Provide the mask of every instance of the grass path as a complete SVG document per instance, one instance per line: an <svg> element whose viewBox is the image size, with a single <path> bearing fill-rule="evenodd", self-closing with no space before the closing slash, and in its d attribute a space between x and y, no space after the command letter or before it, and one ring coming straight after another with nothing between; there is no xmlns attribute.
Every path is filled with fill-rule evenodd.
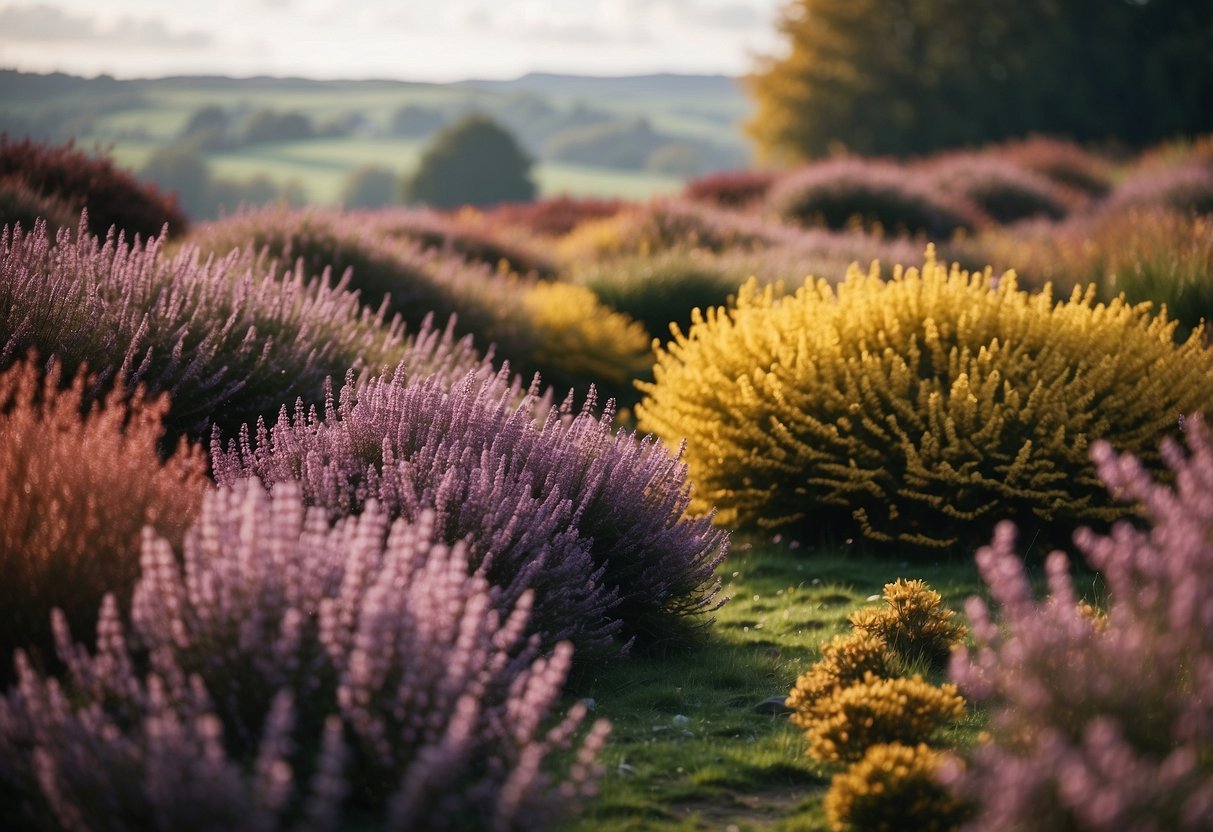
<svg viewBox="0 0 1213 832"><path fill-rule="evenodd" d="M595 714L612 720L614 732L600 759L607 771L597 799L562 830L683 832L713 830L781 832L827 830L820 802L832 773L805 757L803 735L782 715L758 712L755 707L768 698L785 696L797 677L817 660L820 644L850 629L846 618L857 608L876 602L885 584L899 577L924 579L943 595L946 604L959 612L966 597L979 591L981 585L973 562L920 564L808 551L786 545L737 543L720 572L724 593L732 598L690 650L655 650L587 672L573 682L574 697L593 699ZM979 728L980 714L956 728L955 744L969 744Z"/></svg>

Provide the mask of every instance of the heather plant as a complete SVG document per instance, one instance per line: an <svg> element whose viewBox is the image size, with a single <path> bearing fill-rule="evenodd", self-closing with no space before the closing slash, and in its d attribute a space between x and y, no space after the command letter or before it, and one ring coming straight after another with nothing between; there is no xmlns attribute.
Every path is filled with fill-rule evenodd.
<svg viewBox="0 0 1213 832"><path fill-rule="evenodd" d="M1080 199L1046 177L992 154L948 154L932 161L923 168L923 173L935 181L942 191L960 197L974 205L997 223L1008 223L1032 217L1061 219L1080 203Z"/></svg>
<svg viewBox="0 0 1213 832"><path fill-rule="evenodd" d="M977 562L995 608L974 597L965 604L977 647L952 655L951 677L972 700L990 713L989 739L971 751L964 767L948 767L942 775L957 793L979 805L973 830L1205 830L1213 811L1213 607L1206 602L1213 589L1213 447L1208 426L1198 418L1185 422L1188 457L1170 440L1161 451L1172 475L1166 485L1155 481L1148 466L1131 454L1114 452L1111 442L1099 442L1091 449L1101 478L1111 493L1142 506L1147 524L1140 528L1123 521L1105 535L1083 528L1074 541L1091 566L1100 571L1109 594L1104 618L1082 609L1064 554L1055 551L1047 560L1049 598L1036 601L1023 565L1014 552L1014 526L1000 525L991 544L978 553Z"/></svg>
<svg viewBox="0 0 1213 832"><path fill-rule="evenodd" d="M1157 210L1213 214L1213 166L1197 161L1169 167L1149 167L1128 177L1117 185L1103 203L1102 210L1108 212L1148 211Z"/></svg>
<svg viewBox="0 0 1213 832"><path fill-rule="evenodd" d="M726 208L744 208L760 204L775 181L777 176L773 171L761 170L738 170L710 174L688 182L683 191L685 197L690 200L707 203Z"/></svg>
<svg viewBox="0 0 1213 832"><path fill-rule="evenodd" d="M212 425L233 426L276 412L281 405L298 397L319 402L329 375L407 363L415 373L444 372L462 376L470 366L484 367L469 343L456 341L449 328L441 333L424 322L407 342L398 321L388 323L385 309L369 312L344 280L334 284L324 275L309 278L300 267L282 273L247 249L204 259L189 245L170 258L157 238L131 246L113 234L103 241L83 232L70 239L64 232L53 242L41 227L32 232L7 231L0 240L0 368L14 363L33 349L46 359L60 361L69 374L85 363L95 375L88 391L95 398L121 374L128 389L142 384L153 394L168 393L172 404L164 419L168 435L206 433Z"/></svg>
<svg viewBox="0 0 1213 832"><path fill-rule="evenodd" d="M361 515L330 523L322 509L306 508L296 485L279 486L271 497L255 482L210 493L180 553L149 530L143 540L141 569L128 628L108 595L100 613L95 653L73 644L61 618L56 622L60 651L69 671L62 682L39 675L19 652L17 685L0 702L0 778L6 820L28 827L178 829L386 828L415 830L540 828L592 789L599 774L593 762L608 729L601 721L579 742L573 742L586 710L580 703L562 717L554 714L572 652L564 642L542 657L525 637L529 593L503 614L483 573L468 570L468 549L439 543L431 514L393 524L372 501ZM553 753L572 747L561 770L553 767Z"/></svg>
<svg viewBox="0 0 1213 832"><path fill-rule="evenodd" d="M492 222L509 227L520 227L540 236L559 237L566 235L583 222L611 217L623 210L625 204L622 200L610 198L580 197L561 195L520 203L501 203L488 211L487 216Z"/></svg>
<svg viewBox="0 0 1213 832"><path fill-rule="evenodd" d="M275 425L243 429L237 441L212 441L212 465L221 485L252 475L267 484L298 480L306 499L337 517L359 510L373 498L391 515L414 520L427 510L435 511L439 540L470 540L472 568L482 568L505 609L514 605L528 588L535 593L531 625L548 646L567 638L582 652L624 650L635 638L650 641L676 636L680 619L714 605L713 569L726 553L727 534L711 527L710 520L685 518L689 487L685 465L652 439L611 431L612 407L597 417L592 393L579 413L571 413L571 399L538 422L527 400L520 404L499 384L472 376L453 387L441 378L419 379L398 371L355 386L350 378L336 401L328 400L323 412L284 409Z"/></svg>
<svg viewBox="0 0 1213 832"><path fill-rule="evenodd" d="M989 222L975 205L962 198L942 192L930 177L891 163L870 160L838 159L810 165L787 174L770 188L768 203L771 209L786 220L841 230L858 223L866 227L875 224L890 232L926 235L930 239L946 240L959 230L971 231Z"/></svg>
<svg viewBox="0 0 1213 832"><path fill-rule="evenodd" d="M750 282L741 288L735 307L698 314L690 329L662 349L637 411L639 428L684 446L694 490L691 510L703 513L715 505L722 526L795 530L799 539L859 535L904 555L916 549L950 547L987 535L996 518L1013 516L1045 538L1064 525L1115 520L1127 510L1107 497L1086 454L1091 441L1102 436L1157 465L1157 442L1176 430L1176 415L1211 410L1213 358L1204 348L1200 331L1178 345L1173 338L1175 323L1121 299L1096 305L1092 288L1057 303L1048 289L1033 295L1019 290L1013 274L972 273L941 265L930 248L923 268L897 269L887 281L875 264L866 274L854 265L837 288L812 278L792 296Z"/></svg>
<svg viewBox="0 0 1213 832"><path fill-rule="evenodd" d="M136 234L145 239L160 235L167 224L170 233L177 235L186 232L188 220L177 204L176 196L162 194L154 186L139 182L132 173L118 168L110 158L100 154L91 155L75 147L73 143L50 146L27 139L15 141L0 133L0 180L15 178L23 182L35 193L63 205L71 216L78 217L87 210L90 232L104 238L113 227L130 241Z"/></svg>
<svg viewBox="0 0 1213 832"><path fill-rule="evenodd" d="M508 362L519 373L527 377L537 373L562 393L573 388L583 391L594 382L617 398L633 395L627 374L638 372L652 363L647 340L638 328L576 289L552 289L545 283L501 273L483 263L471 263L458 256L423 249L415 242L393 238L387 229L402 215L387 214L380 220L333 212L279 210L250 213L199 228L194 236L207 251L222 252L239 245L250 245L276 258L303 263L308 270L328 269L344 274L369 304L387 297L388 308L400 314L408 325L416 326L429 317L452 321L453 332L471 337L478 348ZM553 308L552 300L575 304L565 311ZM604 370L604 375L585 375Z"/></svg>
<svg viewBox="0 0 1213 832"><path fill-rule="evenodd" d="M1082 192L1094 197L1102 197L1112 188L1112 165L1108 160L1071 142L1052 137L1034 135L1023 139L1008 141L988 149L989 154L1005 158L1022 167L1045 176L1064 187Z"/></svg>
<svg viewBox="0 0 1213 832"><path fill-rule="evenodd" d="M1106 213L1086 220L1071 221L1055 226L1033 226L984 234L972 241L973 256L984 258L987 263L1016 263L1017 273L1025 285L1040 286L1049 281L1063 291L1093 283L1097 286L1099 297L1109 300L1122 293L1130 303L1152 302L1156 308L1166 307L1168 316L1177 321L1176 338L1185 338L1213 311L1213 218L1163 210Z"/></svg>
<svg viewBox="0 0 1213 832"><path fill-rule="evenodd" d="M0 518L0 585L8 588L0 623L0 653L4 655L6 677L13 649L24 646L38 665L53 657L50 610L57 607L77 632L89 632L104 593L112 592L125 601L137 576L140 531L147 524L177 544L195 515L209 481L202 449L183 444L163 462L157 449L164 432L160 421L169 404L163 397L148 400L139 388L128 401L118 389L85 411L83 402L86 379L81 372L62 388L57 364L43 377L32 359L0 372Z"/></svg>
<svg viewBox="0 0 1213 832"><path fill-rule="evenodd" d="M881 743L870 746L859 761L834 777L824 799L825 812L834 832L867 832L871 830L919 830L923 832L952 832L970 815L969 807L952 795L937 782L936 775L944 758L942 753L924 744Z"/></svg>
<svg viewBox="0 0 1213 832"><path fill-rule="evenodd" d="M52 236L61 228L72 229L78 224L79 214L73 210L60 198L45 195L38 192L19 176L12 175L0 178L0 227L20 225L23 229L32 230L39 220L45 221Z"/></svg>
<svg viewBox="0 0 1213 832"><path fill-rule="evenodd" d="M908 678L881 678L869 672L861 681L838 689L816 701L801 718L808 743L808 755L821 763L853 763L861 760L871 746L886 743L916 744L921 742L930 743L939 731L964 716L965 702L953 684L931 685L918 675Z"/></svg>
<svg viewBox="0 0 1213 832"><path fill-rule="evenodd" d="M955 613L943 605L941 595L921 580L899 579L884 586L883 593L884 607L865 607L852 614L849 619L855 630L880 639L905 662L912 664L924 660L933 666L940 666L946 661L953 647L964 639L966 632L965 627L952 621Z"/></svg>

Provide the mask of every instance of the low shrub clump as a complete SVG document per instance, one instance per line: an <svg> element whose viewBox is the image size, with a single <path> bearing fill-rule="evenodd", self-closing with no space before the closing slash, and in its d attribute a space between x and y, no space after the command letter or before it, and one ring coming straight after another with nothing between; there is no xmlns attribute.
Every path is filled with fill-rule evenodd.
<svg viewBox="0 0 1213 832"><path fill-rule="evenodd" d="M525 636L529 593L503 612L483 574L469 571L465 547L443 545L429 515L391 525L376 504L331 526L322 509L306 509L297 487L279 487L271 498L254 482L210 493L179 555L163 538L147 533L128 628L109 595L98 618L96 652L72 644L61 618L58 624L60 651L68 670L64 682L43 677L18 653L19 684L0 700L0 816L9 828L142 828L255 830L375 828L431 830L543 828L592 790L600 772L593 762L608 729L601 721L579 742L573 742L586 711L579 703L561 718L555 711L572 653L567 643L542 656Z"/></svg>
<svg viewBox="0 0 1213 832"><path fill-rule="evenodd" d="M997 223L1008 223L1032 217L1059 219L1065 216L1080 200L1044 176L992 155L950 154L929 164L923 172L935 181L944 192L956 195L970 202Z"/></svg>
<svg viewBox="0 0 1213 832"><path fill-rule="evenodd" d="M1054 138L1036 135L1023 139L1009 141L989 149L989 154L1008 159L1019 166L1047 177L1062 186L1085 193L1093 197L1102 197L1111 189L1112 177L1112 165L1108 160L1071 142Z"/></svg>
<svg viewBox="0 0 1213 832"><path fill-rule="evenodd" d="M870 746L861 759L847 770L835 776L824 799L825 812L835 832L873 832L877 830L916 830L920 832L952 832L971 814L969 807L940 785L936 777L945 756L925 744L882 743Z"/></svg>
<svg viewBox="0 0 1213 832"><path fill-rule="evenodd" d="M626 206L622 200L609 198L579 197L563 195L521 203L500 203L486 213L492 220L507 226L524 228L535 234L551 237L561 237L571 232L583 222L610 217L621 211Z"/></svg>
<svg viewBox="0 0 1213 832"><path fill-rule="evenodd" d="M698 202L704 202L726 208L744 208L761 203L777 178L775 172L756 170L740 170L715 173L693 180L687 184L683 192L686 198Z"/></svg>
<svg viewBox="0 0 1213 832"><path fill-rule="evenodd" d="M525 590L534 591L532 625L548 645L568 639L582 652L623 650L635 639L651 641L673 637L682 618L713 606L716 589L711 573L726 551L728 537L705 520L683 516L689 499L685 465L650 438L611 432L611 407L599 418L592 395L578 414L570 413L571 401L538 423L528 402L518 403L501 384L472 377L453 387L441 378L419 379L399 372L355 386L350 378L335 403L330 399L323 412L283 411L275 425L244 429L237 442L212 442L212 465L220 485L253 475L267 484L298 481L308 502L325 507L333 518L357 511L373 498L391 515L415 520L423 511L435 510L438 539L451 543L468 539L473 568L481 568L496 590L499 604L514 605Z"/></svg>
<svg viewBox="0 0 1213 832"><path fill-rule="evenodd" d="M6 664L14 649L25 646L39 666L52 657L51 609L58 607L76 632L89 632L103 595L111 591L125 602L137 576L140 532L148 524L177 544L193 519L208 484L202 449L184 445L162 462L157 449L164 432L160 421L169 404L163 398L148 400L139 389L128 402L117 389L85 412L82 403L86 381L80 373L62 390L57 364L42 379L34 360L21 362L0 373L0 518L0 584L9 588L0 622L0 652Z"/></svg>
<svg viewBox="0 0 1213 832"><path fill-rule="evenodd" d="M971 598L965 607L977 642L975 651L958 651L952 658L951 677L970 698L990 712L990 740L973 749L965 765L944 770L947 782L980 808L971 830L1081 829L1105 832L1128 829L1204 830L1213 812L1213 652L1213 533L1213 438L1202 419L1185 421L1189 457L1171 440L1162 449L1174 484L1156 484L1143 462L1103 441L1091 448L1101 478L1113 495L1141 504L1148 524L1144 529L1121 522L1107 536L1082 529L1074 540L1089 564L1100 572L1108 590L1106 616L1094 616L1079 602L1064 554L1055 551L1046 561L1050 598L1037 602L1020 558L1014 552L1014 527L1000 525L991 545L978 552L978 565L996 608L996 616L982 599Z"/></svg>
<svg viewBox="0 0 1213 832"><path fill-rule="evenodd" d="M818 163L786 175L771 188L767 202L780 217L801 223L839 229L850 227L857 222L864 226L875 224L890 232L926 235L930 239L945 240L958 230L973 230L985 224L986 220L975 206L961 198L942 193L931 180L899 166L883 162L842 159Z"/></svg>
<svg viewBox="0 0 1213 832"><path fill-rule="evenodd" d="M896 269L887 281L875 265L866 274L855 265L837 288L812 278L791 297L752 282L741 288L735 308L709 311L662 350L637 412L640 427L674 444L686 439L685 457L696 489L691 509L704 513L716 505L721 525L795 530L801 540L826 535L859 536L900 551L961 545L988 534L996 519L1011 516L1046 537L1077 522L1112 521L1126 511L1107 497L1086 454L1091 441L1101 436L1156 463L1158 440L1177 431L1177 415L1213 410L1213 357L1204 348L1200 331L1179 345L1173 339L1175 323L1120 300L1096 305L1093 288L1057 303L1048 290L1031 295L1018 289L1013 273L1000 278L943 267L930 249L923 269Z"/></svg>
<svg viewBox="0 0 1213 832"><path fill-rule="evenodd" d="M1206 165L1198 162L1146 170L1130 176L1116 187L1107 198L1101 209L1106 212L1149 211L1174 211L1201 214L1213 214L1213 165Z"/></svg>
<svg viewBox="0 0 1213 832"><path fill-rule="evenodd" d="M815 719L814 708L818 702L844 688L862 682L869 674L877 678L889 678L897 675L897 660L882 637L858 630L849 634L838 636L822 647L822 657L805 673L798 677L786 701L786 706L792 710L791 721L806 731Z"/></svg>
<svg viewBox="0 0 1213 832"><path fill-rule="evenodd" d="M167 224L170 235L179 235L187 230L188 220L178 205L176 196L162 194L154 186L139 182L132 173L119 169L107 156L89 154L76 148L72 143L50 147L27 138L16 142L0 134L0 180L17 179L37 195L67 209L71 216L79 217L82 211L87 211L89 232L103 238L112 228L129 240L138 235L144 239L160 235Z"/></svg>
<svg viewBox="0 0 1213 832"><path fill-rule="evenodd" d="M40 193L19 176L11 175L6 177L0 177L0 227L19 225L28 231L32 230L39 221L45 222L49 233L53 236L61 229L74 229L78 223L80 215L61 199Z"/></svg>
<svg viewBox="0 0 1213 832"><path fill-rule="evenodd" d="M899 580L885 585L883 592L884 607L868 607L857 611L848 618L856 631L880 639L905 662L911 665L923 660L935 667L942 666L954 646L962 641L967 633L964 626L952 621L956 613L942 605L942 596L921 580Z"/></svg>
<svg viewBox="0 0 1213 832"><path fill-rule="evenodd" d="M385 311L367 311L345 282L331 283L326 275L311 278L298 268L282 273L245 250L203 260L196 249L187 247L170 259L157 238L132 246L123 245L113 234L103 241L83 231L72 239L63 233L53 242L43 230L5 232L0 241L0 369L35 351L46 360L60 362L69 375L85 364L93 375L85 394L96 399L120 376L129 390L141 384L152 394L167 393L172 404L164 419L168 435L205 436L214 424L234 429L295 399L322 400L326 378L354 368L373 370L406 362L413 372L453 372L456 377L484 364L469 345L424 324L408 342L398 322L388 323Z"/></svg>

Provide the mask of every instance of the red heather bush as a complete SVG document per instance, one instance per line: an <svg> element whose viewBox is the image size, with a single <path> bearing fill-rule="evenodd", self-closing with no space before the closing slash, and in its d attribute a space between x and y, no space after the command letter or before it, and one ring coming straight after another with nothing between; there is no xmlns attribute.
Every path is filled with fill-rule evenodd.
<svg viewBox="0 0 1213 832"><path fill-rule="evenodd" d="M711 526L710 518L691 520L683 516L689 500L685 465L653 440L611 431L612 407L600 418L593 415L593 393L579 414L553 409L542 424L535 421L529 402L516 403L496 384L471 377L454 387L440 378L410 379L401 370L356 388L349 379L335 404L330 399L323 413L283 410L275 426L246 429L224 448L217 434L211 445L215 478L223 485L253 475L267 484L298 481L307 500L341 517L376 499L390 515L415 520L428 510L435 511L438 539L451 543L468 539L472 562L496 588L497 603L509 608L528 590L535 592L532 626L547 646L567 638L581 651L625 649L633 639L652 640L671 636L681 617L712 607L717 590L711 574L727 550L727 534Z"/></svg>
<svg viewBox="0 0 1213 832"><path fill-rule="evenodd" d="M145 239L160 234L166 224L173 235L184 233L189 222L178 205L176 196L162 194L154 186L139 182L132 173L118 168L111 159L101 155L90 155L75 148L73 143L57 146L49 146L27 139L12 142L6 135L0 135L0 179L16 176L41 196L54 199L69 207L72 214L78 216L83 209L88 211L90 232L103 238L113 226L130 240L136 234Z"/></svg>
<svg viewBox="0 0 1213 832"><path fill-rule="evenodd" d="M1052 553L1047 562L1050 597L1041 603L1034 599L1023 566L1013 551L1013 526L1000 526L992 545L978 552L978 564L999 613L996 619L981 599L971 598L966 607L977 643L975 651L954 653L950 675L967 695L990 710L991 741L977 746L964 770L953 768L946 776L959 792L981 806L972 830L1208 830L1213 812L1213 612L1213 438L1204 423L1190 418L1186 430L1191 454L1186 458L1174 442L1164 444L1162 453L1174 475L1174 486L1156 484L1135 457L1115 454L1107 443L1096 443L1091 452L1109 492L1141 504L1150 526L1143 530L1123 522L1105 536L1083 529L1074 536L1079 549L1104 578L1110 597L1105 620L1081 609L1063 553Z"/></svg>
<svg viewBox="0 0 1213 832"><path fill-rule="evenodd" d="M606 198L578 198L566 195L524 203L502 203L488 211L487 215L492 221L505 225L525 228L534 233L547 236L563 236L587 220L601 219L613 216L627 206L622 200Z"/></svg>
<svg viewBox="0 0 1213 832"><path fill-rule="evenodd" d="M530 594L503 613L482 573L469 574L466 549L440 543L430 515L392 525L373 502L360 516L330 524L322 509L305 509L297 486L281 486L271 498L254 482L209 494L180 554L149 530L142 546L142 569L127 629L111 596L102 605L95 653L73 644L61 618L56 633L68 672L63 682L41 676L18 653L18 684L0 702L0 818L14 828L211 830L366 829L540 829L592 788L598 774L593 762L609 727L600 721L579 744L563 771L553 771L552 752L570 746L586 711L581 705L552 721L572 653L565 642L543 657L525 637Z"/></svg>
<svg viewBox="0 0 1213 832"><path fill-rule="evenodd" d="M96 376L87 392L96 397L121 373L128 388L143 384L151 393L168 393L172 404L165 421L169 434L205 435L213 423L234 428L301 396L310 401L321 401L326 378L354 368L377 369L404 361L416 372L447 372L456 367L455 378L481 363L468 342L455 343L451 332L439 333L424 323L407 343L398 322L386 323L386 311L366 311L345 280L333 285L326 275L309 279L300 268L283 273L246 250L204 260L189 246L170 259L157 238L130 247L114 234L102 241L84 232L71 239L63 232L54 243L42 227L32 233L4 231L0 242L0 369L34 351L63 363L69 374L85 363Z"/></svg>
<svg viewBox="0 0 1213 832"><path fill-rule="evenodd" d="M87 633L105 592L116 592L124 603L137 576L140 531L147 523L178 544L187 525L193 520L207 484L205 459L200 449L183 446L163 463L156 448L164 433L160 421L169 404L162 398L147 402L139 390L128 403L115 391L82 415L85 378L78 374L66 389L60 389L57 366L42 380L33 361L22 362L0 373L0 563L0 586L8 588L0 621L0 649L5 665L16 647L33 647L38 662L53 655L50 621L51 608L60 607L74 628Z"/></svg>
<svg viewBox="0 0 1213 832"><path fill-rule="evenodd" d="M929 239L945 241L957 230L973 230L988 222L979 209L967 200L942 193L928 177L888 162L844 158L812 164L786 175L773 185L768 195L768 203L775 212L786 219L806 224L819 224L836 229L846 228L857 220L865 225L878 224L887 231L898 233L925 234Z"/></svg>
<svg viewBox="0 0 1213 832"><path fill-rule="evenodd" d="M940 190L971 202L997 223L1008 223L1031 217L1062 218L1082 200L1080 196L1063 188L1043 175L1024 168L1009 160L991 155L950 154L930 162L922 168L924 174L935 180Z"/></svg>
<svg viewBox="0 0 1213 832"><path fill-rule="evenodd" d="M704 202L727 208L741 208L761 202L776 180L776 175L771 171L748 170L738 170L711 174L691 181L685 187L683 193L686 198L698 202Z"/></svg>

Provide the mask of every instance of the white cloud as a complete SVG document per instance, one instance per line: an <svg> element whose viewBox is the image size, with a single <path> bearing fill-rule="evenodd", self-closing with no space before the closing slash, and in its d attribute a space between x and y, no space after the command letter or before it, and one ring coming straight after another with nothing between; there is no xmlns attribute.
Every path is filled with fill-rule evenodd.
<svg viewBox="0 0 1213 832"><path fill-rule="evenodd" d="M163 19L155 17L137 17L126 15L105 18L66 11L58 6L42 3L38 4L17 4L0 7L0 28L8 42L71 43L104 43L126 47L180 48L201 49L212 45L215 41L210 34L197 29L182 31L170 29Z"/></svg>

